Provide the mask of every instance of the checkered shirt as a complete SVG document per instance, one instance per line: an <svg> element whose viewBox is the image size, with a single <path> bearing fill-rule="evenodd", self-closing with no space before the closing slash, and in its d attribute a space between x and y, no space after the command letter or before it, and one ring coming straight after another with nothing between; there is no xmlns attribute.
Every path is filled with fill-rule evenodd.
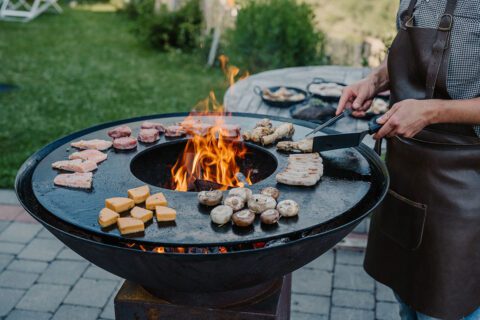
<svg viewBox="0 0 480 320"><path fill-rule="evenodd" d="M480 0L458 0L454 13L454 20L451 35L451 46L448 69L447 84L447 90L452 99L469 99L480 97ZM447 4L447 0L418 0L413 14L415 26L427 28L436 28ZM397 27L400 27L400 16L409 6L410 0L400 0L400 6L397 18ZM474 127L476 133L480 138L480 125Z"/></svg>

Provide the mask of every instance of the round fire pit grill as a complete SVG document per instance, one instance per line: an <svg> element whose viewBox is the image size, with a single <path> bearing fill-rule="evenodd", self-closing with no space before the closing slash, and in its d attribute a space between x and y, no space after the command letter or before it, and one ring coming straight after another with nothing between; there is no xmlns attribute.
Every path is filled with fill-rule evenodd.
<svg viewBox="0 0 480 320"><path fill-rule="evenodd" d="M139 144L136 149L128 152L108 151L108 158L94 174L93 190L86 191L55 187L52 182L57 172L50 167L52 162L68 158L68 154L77 151L70 147L70 143L82 139L107 139L107 130L122 124L130 125L135 137L143 120L157 121L167 125L180 122L189 114L177 113L134 118L99 125L71 134L48 145L30 157L19 170L16 181L16 192L25 209L66 245L91 262L123 278L136 282L157 295L171 300L188 298L191 304L231 305L230 296L237 300L254 296L253 292L267 290L276 279L303 266L328 250L353 230L355 226L373 210L383 198L388 188L389 178L384 164L372 150L365 146L322 153L325 170L324 176L317 186L306 188L276 184L275 175L285 167L288 155L277 152L274 146L264 147L247 143L247 156L240 166L242 170L254 169L251 190L255 193L267 186L274 186L280 189L282 199L294 199L301 205L299 218L282 219L277 226L265 226L256 221L253 227L244 229L228 225L218 227L210 222L209 210L197 204L197 192L180 192L169 189L169 169L183 149L187 139L170 140L163 137L155 144ZM106 198L126 195L127 189L149 183L152 193L163 192L167 198L170 206L178 210L176 223L147 225L144 235L130 237L120 235L116 228L105 230L98 225L97 218ZM243 130L250 130L260 118L269 117L275 126L286 121L293 123L296 130L293 140L300 140L316 125L310 122L260 115L235 113L226 117L225 122L239 124ZM150 249L157 247L205 248L208 250L157 253ZM210 123L212 116L199 115L202 120ZM228 252L214 251L212 247L226 247ZM214 293L221 293L221 299Z"/></svg>

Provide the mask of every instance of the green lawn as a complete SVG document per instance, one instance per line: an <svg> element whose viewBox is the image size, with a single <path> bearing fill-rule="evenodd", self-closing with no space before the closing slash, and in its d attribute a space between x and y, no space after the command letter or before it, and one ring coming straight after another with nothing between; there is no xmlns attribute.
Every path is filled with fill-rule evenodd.
<svg viewBox="0 0 480 320"><path fill-rule="evenodd" d="M187 111L200 99L206 97L210 89L214 89L218 97L222 97L226 86L222 73L218 70L209 70L204 67L204 61L191 55L158 53L139 42L131 31L131 22L121 14L83 12L66 9L62 15L47 14L27 24L15 23L0 23L0 83L14 83L21 89L7 93L0 93L0 143L2 150L0 157L0 188L12 188L17 169L28 156L50 141L85 127L112 120L135 116L166 112Z"/></svg>

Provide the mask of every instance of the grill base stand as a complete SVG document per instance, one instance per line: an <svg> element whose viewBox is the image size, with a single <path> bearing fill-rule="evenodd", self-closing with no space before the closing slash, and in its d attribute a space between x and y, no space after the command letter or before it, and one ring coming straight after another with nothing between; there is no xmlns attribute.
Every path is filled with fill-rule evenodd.
<svg viewBox="0 0 480 320"><path fill-rule="evenodd" d="M235 319L248 320L290 320L291 288L291 276L290 274L278 280L272 290L263 293L247 301L240 302L232 306L223 308L217 307L193 306L189 303L189 299L185 299L185 303L172 303L157 297L153 295L139 285L129 281L125 281L116 296L114 301L115 307L115 320L154 320L158 319L181 320L231 320ZM225 293L218 293L219 298Z"/></svg>

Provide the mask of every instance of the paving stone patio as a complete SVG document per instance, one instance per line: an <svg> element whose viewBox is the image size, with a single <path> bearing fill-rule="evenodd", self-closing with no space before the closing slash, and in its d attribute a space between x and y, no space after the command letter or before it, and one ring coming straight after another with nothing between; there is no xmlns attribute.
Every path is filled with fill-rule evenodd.
<svg viewBox="0 0 480 320"><path fill-rule="evenodd" d="M122 282L120 278L93 265L66 247L20 208L11 190L0 190L0 319L11 320L23 320L64 319L73 320L114 319L113 299ZM377 283L364 272L362 266L364 252L341 249L333 249L293 274L292 305L292 320L388 320L399 319L398 306L391 291L384 286ZM356 231L365 230L366 226L362 225Z"/></svg>

